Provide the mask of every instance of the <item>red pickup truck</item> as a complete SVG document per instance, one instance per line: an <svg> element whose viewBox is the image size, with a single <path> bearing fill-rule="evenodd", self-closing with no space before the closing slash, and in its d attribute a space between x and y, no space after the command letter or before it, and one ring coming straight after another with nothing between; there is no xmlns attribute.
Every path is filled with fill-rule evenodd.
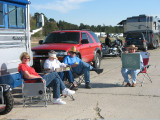
<svg viewBox="0 0 160 120"><path fill-rule="evenodd" d="M40 45L32 48L33 56L33 66L36 70L37 72L41 72L41 71L43 68L43 64L45 59L48 58L48 53L51 49L52 50L56 51L57 56L60 61L64 61L63 60L66 55L68 55L68 50L74 45L79 52L79 53L77 56L86 62L91 62L95 63L92 65L97 68L101 67L100 66L101 58L102 55L101 50L101 43L100 41L94 32L87 30L62 30L60 31L55 31L50 33L44 40L40 40L39 43Z"/></svg>

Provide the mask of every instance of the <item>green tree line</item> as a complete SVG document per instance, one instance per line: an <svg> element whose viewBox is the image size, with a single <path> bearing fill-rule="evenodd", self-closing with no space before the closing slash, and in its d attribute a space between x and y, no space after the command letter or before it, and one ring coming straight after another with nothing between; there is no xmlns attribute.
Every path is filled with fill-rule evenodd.
<svg viewBox="0 0 160 120"><path fill-rule="evenodd" d="M42 31L37 33L32 36L36 37L40 37L48 35L50 32L60 30L77 30L88 29L93 31L94 32L98 32L113 33L123 33L123 27L121 26L112 26L100 25L94 26L96 25L86 25L82 23L81 22L79 26L75 24L69 23L62 20L61 20L57 22L52 18L50 18L48 19L44 14L44 23L45 23ZM39 13L35 13L34 16L31 16L30 23L31 30L37 29L36 28L36 20Z"/></svg>

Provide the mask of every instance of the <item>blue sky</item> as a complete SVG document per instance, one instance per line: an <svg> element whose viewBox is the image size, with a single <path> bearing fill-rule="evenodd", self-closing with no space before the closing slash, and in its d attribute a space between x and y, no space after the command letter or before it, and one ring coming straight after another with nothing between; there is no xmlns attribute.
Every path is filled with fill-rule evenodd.
<svg viewBox="0 0 160 120"><path fill-rule="evenodd" d="M101 25L109 25L116 26L120 21L132 16L137 16L141 14L144 14L152 16L156 16L160 17L160 0L29 0L31 1L30 10L30 11L32 15L36 12L43 13L45 14L47 18L52 18L56 21L63 20L70 23L74 24L79 25L82 23L86 25L96 25L94 26Z"/></svg>

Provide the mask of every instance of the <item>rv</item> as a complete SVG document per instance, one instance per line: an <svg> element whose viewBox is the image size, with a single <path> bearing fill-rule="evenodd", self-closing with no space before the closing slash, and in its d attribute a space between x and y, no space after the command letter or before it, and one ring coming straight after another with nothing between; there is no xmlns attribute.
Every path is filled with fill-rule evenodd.
<svg viewBox="0 0 160 120"><path fill-rule="evenodd" d="M0 115L10 112L13 107L13 98L10 92L10 90L22 84L20 73L18 73L18 66L21 62L19 58L22 52L27 52L31 55L30 67L33 63L31 48L30 36L35 33L41 30L43 25L44 25L44 18L42 14L36 17L40 19L37 21L37 25L42 25L41 28L37 28L39 29L32 31L34 32L30 32L30 28L29 7L30 3L29 0L0 0L0 54L0 104Z"/></svg>
<svg viewBox="0 0 160 120"><path fill-rule="evenodd" d="M17 68L19 63L21 62L19 58L21 53L23 52L27 52L32 56L31 48L30 35L34 33L31 33L30 31L30 27L29 8L30 2L27 0L0 0L0 54L0 84L8 84L13 88L18 86L21 85L21 82L19 78L18 70ZM33 61L31 58L30 65L31 66L33 62ZM37 29L40 30L42 29Z"/></svg>
<svg viewBox="0 0 160 120"><path fill-rule="evenodd" d="M119 25L123 25L124 29L124 35L126 38L129 33L131 35L132 33L136 34L136 33L144 35L144 40L141 41L145 42L144 45L145 43L147 47L155 48L159 47L160 31L160 20L156 15L156 17L144 15L140 15L138 16L128 17L127 19L120 22ZM132 45L132 42L128 42L131 43ZM126 43L127 45L127 40ZM131 37L130 39L132 39Z"/></svg>

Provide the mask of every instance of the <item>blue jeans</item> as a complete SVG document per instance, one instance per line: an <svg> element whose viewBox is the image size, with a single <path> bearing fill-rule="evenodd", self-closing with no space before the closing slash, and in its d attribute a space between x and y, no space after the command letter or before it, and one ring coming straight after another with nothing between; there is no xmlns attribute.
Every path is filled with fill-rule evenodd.
<svg viewBox="0 0 160 120"><path fill-rule="evenodd" d="M70 83L73 83L74 82L74 78L71 71L63 71L65 72L60 72L58 73L61 79L63 80L65 75L66 79L67 78Z"/></svg>
<svg viewBox="0 0 160 120"><path fill-rule="evenodd" d="M87 63L82 61L82 62L79 63L77 67L74 67L72 68L73 72L80 75L80 74L84 74L85 79L85 83L90 83L90 70L94 68L93 67Z"/></svg>
<svg viewBox="0 0 160 120"><path fill-rule="evenodd" d="M130 83L128 75L130 74L132 79L132 82L135 83L136 83L137 74L141 71L139 69L135 70L130 70L123 68L122 68L121 72L123 77L125 81L125 82Z"/></svg>
<svg viewBox="0 0 160 120"><path fill-rule="evenodd" d="M53 89L53 98L60 98L60 91L65 89L66 88L63 82L59 76L57 72L52 72L48 74L43 76L43 78L46 82L46 86L48 87L52 87Z"/></svg>

